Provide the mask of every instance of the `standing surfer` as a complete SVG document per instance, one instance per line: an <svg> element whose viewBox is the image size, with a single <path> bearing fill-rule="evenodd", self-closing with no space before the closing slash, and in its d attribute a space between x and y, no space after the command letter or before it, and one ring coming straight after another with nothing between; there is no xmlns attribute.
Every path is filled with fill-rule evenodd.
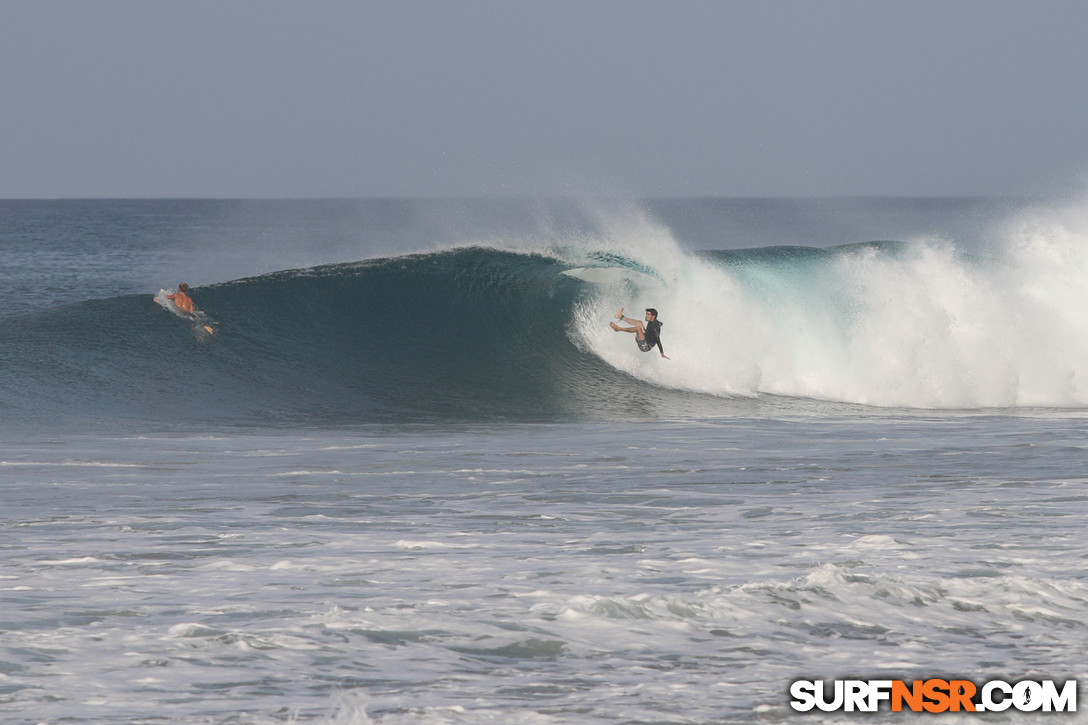
<svg viewBox="0 0 1088 725"><path fill-rule="evenodd" d="M646 308L645 313L645 326L642 321L622 316L624 307L614 317L620 321L635 325L631 327L621 327L614 322L609 322L612 329L619 332L635 333L638 346L641 351L650 352L655 345L660 351L661 357L669 359L664 353L660 338L661 322L657 320L657 310L653 308Z"/></svg>

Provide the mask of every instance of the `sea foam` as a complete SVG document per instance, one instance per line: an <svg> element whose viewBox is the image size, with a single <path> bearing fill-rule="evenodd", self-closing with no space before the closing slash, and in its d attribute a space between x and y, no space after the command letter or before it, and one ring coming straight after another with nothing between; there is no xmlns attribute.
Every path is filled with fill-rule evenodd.
<svg viewBox="0 0 1088 725"><path fill-rule="evenodd" d="M681 249L663 230L650 225L643 238L623 245L623 252L654 274L631 273L623 284L605 285L576 312L579 342L614 367L657 386L725 396L781 395L870 405L927 408L1080 407L1088 401L1088 230L1076 218L1038 215L1017 219L985 249L966 252L947 239L848 245L827 250L772 248L737 254L696 255ZM664 324L662 342L670 360L638 355L630 335L614 333L607 324L622 305L627 316L641 318L643 307L656 307Z"/></svg>

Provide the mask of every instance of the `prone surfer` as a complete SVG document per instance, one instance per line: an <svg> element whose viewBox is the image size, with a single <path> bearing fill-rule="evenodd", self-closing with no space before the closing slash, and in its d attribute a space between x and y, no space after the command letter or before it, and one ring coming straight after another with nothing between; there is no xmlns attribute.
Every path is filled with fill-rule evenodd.
<svg viewBox="0 0 1088 725"><path fill-rule="evenodd" d="M172 301L177 308L188 318L196 324L200 324L200 326L210 334L214 333L213 328L201 322L197 315L193 301L188 295L189 286L185 282L180 282L176 293L166 295L166 299Z"/></svg>
<svg viewBox="0 0 1088 725"><path fill-rule="evenodd" d="M179 310L192 314L194 311L194 304L192 300L187 294L189 288L186 283L180 282L176 293L166 295L166 298L172 301Z"/></svg>
<svg viewBox="0 0 1088 725"><path fill-rule="evenodd" d="M660 351L661 357L669 359L664 353L660 338L661 322L657 320L657 310L653 308L646 308L645 313L645 323L636 319L623 317L624 307L614 317L624 323L634 324L634 327L621 327L614 322L609 322L612 329L616 331L631 333L635 334L638 347L642 352L650 352L655 345Z"/></svg>

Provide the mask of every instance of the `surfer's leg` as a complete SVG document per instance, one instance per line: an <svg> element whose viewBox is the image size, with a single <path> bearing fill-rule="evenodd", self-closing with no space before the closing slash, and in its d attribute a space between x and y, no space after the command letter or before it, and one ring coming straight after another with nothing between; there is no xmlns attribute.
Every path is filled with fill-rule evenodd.
<svg viewBox="0 0 1088 725"><path fill-rule="evenodd" d="M620 327L615 322L611 322L610 325L613 330L630 333L635 333L638 340L644 339L644 327L641 322L636 322L636 326L632 327Z"/></svg>

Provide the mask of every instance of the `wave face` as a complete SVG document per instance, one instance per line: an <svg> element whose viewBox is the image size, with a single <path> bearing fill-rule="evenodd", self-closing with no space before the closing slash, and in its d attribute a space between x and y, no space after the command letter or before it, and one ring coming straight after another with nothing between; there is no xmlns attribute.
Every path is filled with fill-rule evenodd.
<svg viewBox="0 0 1088 725"><path fill-rule="evenodd" d="M462 250L275 273L194 290L193 295L218 329L213 338L200 340L186 322L167 313L147 296L129 296L83 303L0 321L4 337L21 341L0 351L0 363L6 372L3 398L7 405L43 413L51 409L94 409L98 415L227 421L288 420L340 421L562 417L579 414L567 393L586 382L609 376L605 362L577 350L565 327L581 284L563 275L557 262L542 257L479 249Z"/></svg>
<svg viewBox="0 0 1088 725"><path fill-rule="evenodd" d="M760 401L788 399L909 408L1083 407L1088 403L1088 256L1078 236L1043 230L1026 232L996 255L966 256L942 244L871 243L826 249L787 247L693 253L683 251L661 230L638 238L529 253L476 247L274 273L196 289L193 296L218 330L206 340L143 294L88 301L0 320L0 373L0 399L7 419L49 418L152 419L225 423L522 420L665 417L720 414ZM672 360L638 352L631 335L614 332L606 325L621 305L634 317L649 305L660 309L665 350Z"/></svg>

